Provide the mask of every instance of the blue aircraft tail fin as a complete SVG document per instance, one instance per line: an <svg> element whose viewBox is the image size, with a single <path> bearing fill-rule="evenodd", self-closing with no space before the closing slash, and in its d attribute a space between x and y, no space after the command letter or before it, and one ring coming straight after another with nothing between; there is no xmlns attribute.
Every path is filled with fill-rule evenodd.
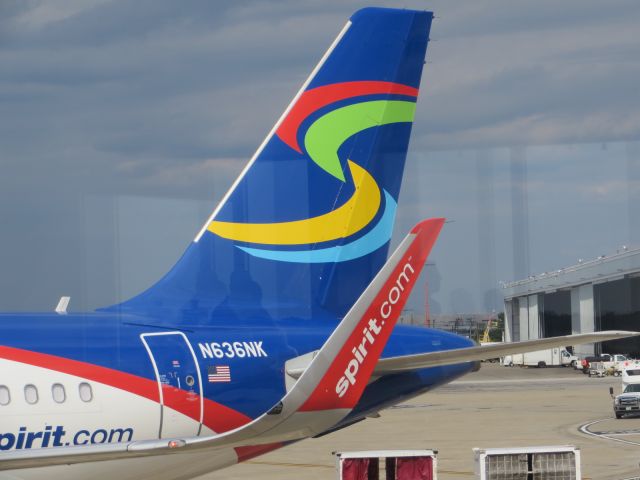
<svg viewBox="0 0 640 480"><path fill-rule="evenodd" d="M174 309L184 317L190 312L202 319L202 313L229 318L302 318L321 315L342 318L386 261L432 18L431 12L374 8L356 11L178 263L152 288L115 308L130 310Z"/></svg>

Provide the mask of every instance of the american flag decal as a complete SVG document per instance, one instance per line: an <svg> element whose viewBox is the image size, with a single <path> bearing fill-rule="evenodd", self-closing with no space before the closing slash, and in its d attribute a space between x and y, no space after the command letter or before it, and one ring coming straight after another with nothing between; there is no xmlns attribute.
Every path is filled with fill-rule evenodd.
<svg viewBox="0 0 640 480"><path fill-rule="evenodd" d="M231 382L230 366L208 366L208 380L210 383L221 382Z"/></svg>

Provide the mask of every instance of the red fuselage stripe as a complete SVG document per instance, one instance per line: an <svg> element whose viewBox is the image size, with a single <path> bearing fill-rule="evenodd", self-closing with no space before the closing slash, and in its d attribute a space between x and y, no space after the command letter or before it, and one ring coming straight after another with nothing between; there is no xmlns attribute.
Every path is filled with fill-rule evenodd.
<svg viewBox="0 0 640 480"><path fill-rule="evenodd" d="M158 385L157 381L109 368L58 356L4 346L0 346L0 358L51 370L75 376L126 391L159 403ZM251 418L237 411L204 397L203 425L218 433L224 432L241 426L251 421ZM200 422L200 396L189 392L165 385L163 389L164 405Z"/></svg>
<svg viewBox="0 0 640 480"><path fill-rule="evenodd" d="M0 346L0 358L6 359L75 376L107 385L136 394L159 403L158 385L156 381L134 375L117 370L58 356L4 346Z"/></svg>

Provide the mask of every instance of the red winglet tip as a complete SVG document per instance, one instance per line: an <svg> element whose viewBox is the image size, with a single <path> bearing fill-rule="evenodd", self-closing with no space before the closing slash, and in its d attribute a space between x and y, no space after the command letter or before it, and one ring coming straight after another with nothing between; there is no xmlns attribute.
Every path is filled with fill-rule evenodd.
<svg viewBox="0 0 640 480"><path fill-rule="evenodd" d="M411 232L412 233L417 234L428 229L435 229L439 230L445 222L446 218L441 217L437 218L433 218L424 220L415 225Z"/></svg>

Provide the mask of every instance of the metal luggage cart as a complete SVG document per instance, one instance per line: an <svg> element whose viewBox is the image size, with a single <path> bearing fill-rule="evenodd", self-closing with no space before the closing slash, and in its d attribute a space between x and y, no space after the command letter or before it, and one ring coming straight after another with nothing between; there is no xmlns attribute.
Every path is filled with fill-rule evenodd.
<svg viewBox="0 0 640 480"><path fill-rule="evenodd" d="M437 450L380 450L376 451L333 452L336 458L336 466L339 480L350 480L354 478L372 480L437 480Z"/></svg>
<svg viewBox="0 0 640 480"><path fill-rule="evenodd" d="M603 377L607 375L607 370L603 362L592 362L589 366L589 374L588 372L589 377L595 376L599 377Z"/></svg>

